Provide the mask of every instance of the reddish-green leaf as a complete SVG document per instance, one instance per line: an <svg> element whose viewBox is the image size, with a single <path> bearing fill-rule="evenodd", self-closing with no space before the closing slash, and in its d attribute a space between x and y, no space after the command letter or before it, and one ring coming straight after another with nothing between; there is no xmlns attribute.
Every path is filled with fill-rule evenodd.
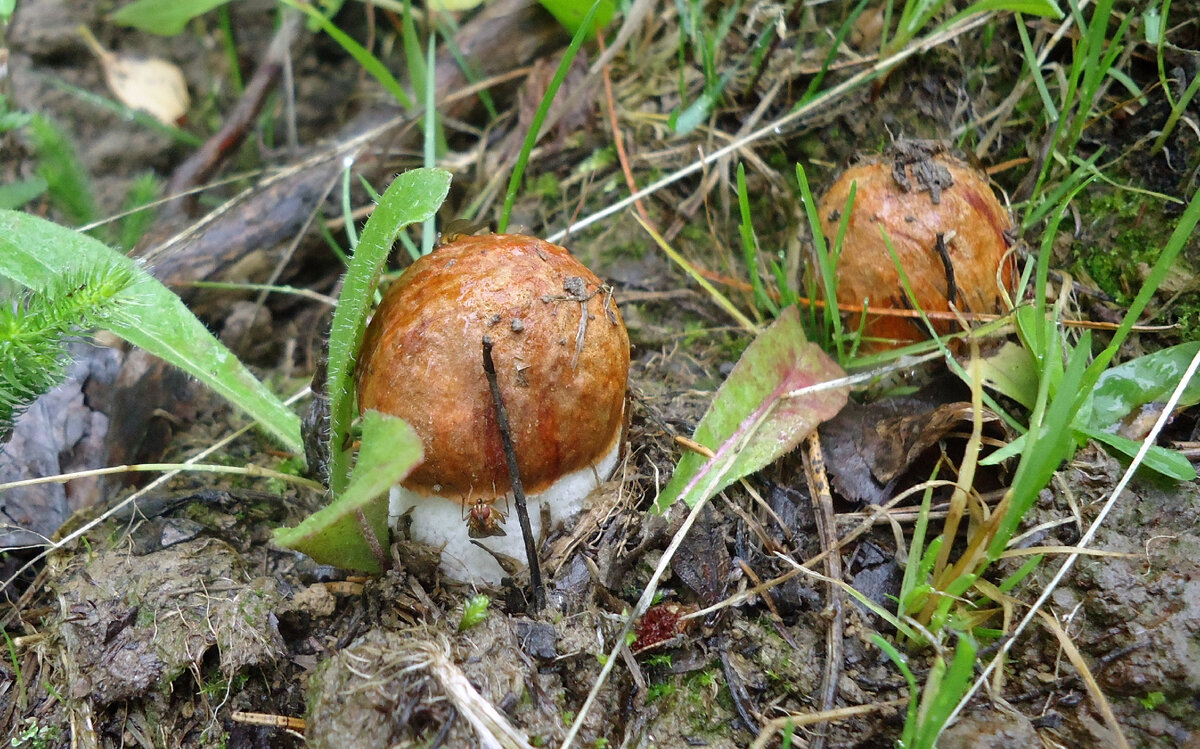
<svg viewBox="0 0 1200 749"><path fill-rule="evenodd" d="M681 498L691 507L739 479L764 467L797 446L816 426L832 417L847 403L848 387L818 387L845 376L840 367L815 344L806 341L796 307L790 307L749 346L720 389L697 428L693 440L715 451L711 459L692 452L682 457L669 483L662 491L654 508L661 513Z"/></svg>

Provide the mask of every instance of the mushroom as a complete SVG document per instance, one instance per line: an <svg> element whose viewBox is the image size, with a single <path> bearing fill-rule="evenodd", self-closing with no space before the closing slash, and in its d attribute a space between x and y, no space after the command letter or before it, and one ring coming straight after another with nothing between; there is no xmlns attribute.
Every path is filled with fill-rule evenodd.
<svg viewBox="0 0 1200 749"><path fill-rule="evenodd" d="M624 425L629 355L628 337L610 290L563 247L522 235L459 236L413 263L387 291L366 332L358 361L357 386L360 411L374 409L406 419L421 437L426 459L390 495L389 514L394 526L406 515L411 539L443 547L442 570L453 579L496 583L504 572L494 557L471 541L524 563L523 540L517 522L506 528L511 482L481 353L485 334L494 342L492 353L536 542L547 519L553 528L579 512L591 491L611 474L618 461Z"/></svg>
<svg viewBox="0 0 1200 749"><path fill-rule="evenodd" d="M1015 258L1010 249L1011 216L994 194L985 176L936 144L918 141L899 141L882 157L869 158L843 172L819 203L819 215L826 238L836 237L851 185L857 187L838 262L837 303L908 309L912 307L880 229L886 231L919 305L925 311L948 311L951 300L960 312L1001 313L1015 277ZM927 328L918 317L867 315L863 336L875 339L866 348L879 348L928 338ZM934 325L941 333L949 332L953 327L944 321ZM851 315L852 323L857 329L859 315Z"/></svg>

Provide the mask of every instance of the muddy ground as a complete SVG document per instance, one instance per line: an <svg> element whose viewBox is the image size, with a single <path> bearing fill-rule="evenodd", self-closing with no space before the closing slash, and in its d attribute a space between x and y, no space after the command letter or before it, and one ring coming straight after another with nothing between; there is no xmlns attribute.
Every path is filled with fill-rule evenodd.
<svg viewBox="0 0 1200 749"><path fill-rule="evenodd" d="M534 747L561 743L682 515L646 515L680 454L673 435L689 435L748 340L711 298L657 250L627 211L571 236L568 246L613 287L633 345L627 458L586 516L546 544L550 608L531 614L524 580L493 590L473 590L441 580L430 552L397 542L392 570L377 578L358 578L270 545L271 529L294 523L325 501L318 493L264 481L185 473L157 486L81 539L30 565L43 538L64 535L152 480L140 474L4 492L7 658L0 659L0 724L15 746L484 746L462 698L461 677ZM293 180L267 184L247 169L290 166L395 115L378 86L328 37L299 29L291 43L295 115L275 95L219 173L236 179L202 193L198 206L165 205L138 251L278 393L297 393L314 375L330 313L327 305L302 296L270 295L260 309L252 292L192 288L195 280L266 281L283 256L281 282L335 295L341 265L315 230L292 251L290 243L313 205L339 239L340 194L321 200L341 160L309 163ZM1200 746L1200 490L1142 475L1122 497L1092 546L1121 555L1082 558L1048 606L1089 665L1132 747ZM664 643L632 643L587 714L577 746L748 746L773 717L818 711L826 665L827 589L798 577L697 620ZM821 187L860 151L875 151L896 136L948 139L972 149L1023 71L1013 20L1002 16L906 62L876 87L862 86L744 152L758 238L798 274L807 240L794 185L795 162ZM215 133L237 100L218 22L211 14L171 39L133 32L106 22L111 3L22 0L7 31L9 108L51 115L68 132L91 175L101 216L118 212L130 181L148 171L168 180L196 149L121 119L57 84L105 94L104 77L74 29L84 23L112 50L164 57L181 65L194 97L185 130L203 138ZM836 2L801 11L758 2L740 11L718 60L735 66L773 12L786 32L768 51L761 77L741 68L705 129L673 136L665 118L681 101L680 84L695 98L700 74L691 60L678 72L678 4L658 2L608 68L634 174L641 186L726 142L726 135L785 114L812 81L847 10ZM125 463L185 460L243 427L242 417L189 379L101 337L99 345L77 345L72 379L29 411L9 448L1 480ZM774 551L805 561L821 551L801 459L792 454L751 479L714 499L672 563L658 602L684 612L706 607L791 569ZM1011 649L999 690L977 698L939 746L1119 746L1053 632L1034 625ZM477 103L456 110L448 128L454 186L440 219L450 221L481 199L485 225L498 214L496 173L511 163L567 36L534 8L516 33L484 42L479 65L489 72L534 66L495 90L495 117ZM1172 206L1099 183L1081 195L1072 226L1053 244L1055 266L1075 275L1080 316L1117 320L1178 213ZM581 63L566 84L582 96L541 142L514 213L514 224L542 236L628 192L614 153L602 81L587 78ZM1196 101L1162 154L1150 155L1150 141L1167 116L1152 48L1135 37L1121 69L1146 92L1142 102L1111 89L1079 147L1084 155L1106 148L1108 174L1144 189L1186 200L1200 183ZM868 637L893 634L879 618L847 602L835 705L879 705L867 714L799 729L795 739L849 747L891 746L902 730L907 683ZM723 161L646 199L647 212L689 260L726 279L733 300L747 306L730 161ZM1074 544L1122 473L1120 461L1089 445L1061 470L1026 521L1025 546ZM1002 191L1019 193L1043 138L1032 93L1005 114L979 158ZM1196 337L1200 296L1194 274L1200 245L1194 237L1155 310L1169 332L1133 336L1127 356ZM902 574L893 530L881 524L844 550L845 580L886 606ZM263 0L229 6L242 75L263 64L278 8ZM1167 65L1188 81L1200 73L1200 6L1171 4ZM357 168L379 188L393 173L420 163L419 144L400 128L364 153ZM336 22L360 40L377 34L384 58L401 70L404 58L387 14L349 2ZM251 430L222 445L207 461L284 468L300 462ZM199 226L164 255L155 248L223 200L256 183L260 188L217 227ZM937 364L911 373L913 384L934 383L902 408L931 411L957 388ZM38 157L19 133L2 135L4 182L34 173ZM847 463L830 459L842 533L860 522ZM1013 595L1030 602L1059 566L1051 555ZM846 79L869 42L851 40L824 86ZM465 600L481 592L491 597L484 622L459 632ZM1171 427L1171 439L1194 440L1195 414L1182 413ZM1011 465L981 477L996 490L1010 478ZM914 651L911 665L923 681L930 656ZM928 463L917 461L901 485L920 482ZM67 220L42 199L25 209ZM293 117L299 151L287 144L288 116ZM1019 560L995 568L997 580L1020 565Z"/></svg>

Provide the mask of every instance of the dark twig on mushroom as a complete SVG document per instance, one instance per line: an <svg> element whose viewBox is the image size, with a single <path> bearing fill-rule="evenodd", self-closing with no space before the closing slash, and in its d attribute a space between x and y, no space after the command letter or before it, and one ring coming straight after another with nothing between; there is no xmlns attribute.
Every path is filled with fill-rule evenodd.
<svg viewBox="0 0 1200 749"><path fill-rule="evenodd" d="M946 300L952 304L957 304L958 298L958 292L956 283L953 263L948 251L946 233L939 232L936 236L936 241L935 248L943 264L947 286Z"/></svg>
<svg viewBox="0 0 1200 749"><path fill-rule="evenodd" d="M502 400L492 353L493 342L489 336L484 335L482 345L484 369L492 396L498 428L500 432L507 463L514 502L523 537L530 573L534 610L539 611L544 607L546 598L533 534L528 514L525 495L520 480L515 450L505 408Z"/></svg>

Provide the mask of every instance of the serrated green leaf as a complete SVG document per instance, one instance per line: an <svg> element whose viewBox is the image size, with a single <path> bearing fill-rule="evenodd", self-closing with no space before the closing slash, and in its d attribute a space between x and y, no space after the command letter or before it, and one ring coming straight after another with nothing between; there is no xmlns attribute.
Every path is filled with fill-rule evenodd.
<svg viewBox="0 0 1200 749"><path fill-rule="evenodd" d="M172 36L181 32L190 20L231 1L229 0L135 0L114 12L109 18L116 24L133 27L151 33L167 36Z"/></svg>
<svg viewBox="0 0 1200 749"><path fill-rule="evenodd" d="M14 211L0 210L0 273L35 291L43 291L63 275L85 275L88 268L126 267L134 274L134 282L114 299L114 307L120 307L103 323L109 331L188 372L254 418L289 450L302 453L299 418L208 331L175 294L130 259L93 238L41 218Z"/></svg>
<svg viewBox="0 0 1200 749"><path fill-rule="evenodd" d="M362 443L355 468L348 487L333 503L310 516L294 528L280 528L275 531L274 540L278 545L300 551L320 563L377 574L382 571L379 561L364 534L369 529L381 548L388 548L387 531L388 490L408 475L423 460L423 448L417 433L403 419L369 410L364 416Z"/></svg>
<svg viewBox="0 0 1200 749"><path fill-rule="evenodd" d="M1095 388L1089 427L1098 430L1105 430L1115 425L1139 406L1158 401L1166 401L1200 348L1200 342L1188 342L1130 360L1112 368L1100 375ZM1179 402L1181 408L1200 402L1200 379L1195 379L1186 386Z"/></svg>
<svg viewBox="0 0 1200 749"><path fill-rule="evenodd" d="M680 498L692 506L744 476L762 468L792 449L820 423L833 417L847 403L848 387L832 388L798 396L790 395L793 391L845 377L842 369L816 345L805 340L797 307L786 308L777 319L752 342L718 391L696 430L693 440L715 451L712 459L693 453L683 455L671 479L656 502L655 510L662 513Z"/></svg>
<svg viewBox="0 0 1200 749"><path fill-rule="evenodd" d="M335 496L339 496L347 481L348 452L344 449L345 435L355 413L352 382L355 357L364 335L369 306L385 262L398 233L408 225L422 222L434 216L449 190L451 175L443 170L423 168L408 171L398 176L386 190L364 228L347 272L332 323L329 347L327 391L330 401L330 485Z"/></svg>

